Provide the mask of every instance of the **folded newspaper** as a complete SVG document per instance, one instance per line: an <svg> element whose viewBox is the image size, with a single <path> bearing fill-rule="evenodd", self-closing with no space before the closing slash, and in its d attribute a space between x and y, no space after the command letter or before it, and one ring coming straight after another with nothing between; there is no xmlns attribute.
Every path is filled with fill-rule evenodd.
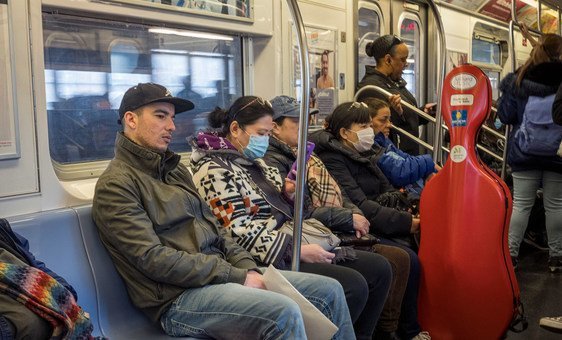
<svg viewBox="0 0 562 340"><path fill-rule="evenodd" d="M338 327L335 325L323 314L303 296L299 293L281 273L271 265L270 265L263 276L264 282L268 290L288 296L299 305L304 321L307 339L312 340L326 340L331 339L334 334L338 331Z"/></svg>

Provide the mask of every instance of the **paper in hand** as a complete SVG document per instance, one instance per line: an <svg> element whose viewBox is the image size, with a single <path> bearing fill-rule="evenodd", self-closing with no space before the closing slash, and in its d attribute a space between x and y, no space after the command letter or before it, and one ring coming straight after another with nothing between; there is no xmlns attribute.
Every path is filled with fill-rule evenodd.
<svg viewBox="0 0 562 340"><path fill-rule="evenodd" d="M269 291L271 291L282 294L289 297L298 304L303 316L307 338L310 340L327 340L332 338L334 334L338 331L338 327L335 325L323 314L293 287L290 283L277 269L270 265L263 276L265 285Z"/></svg>

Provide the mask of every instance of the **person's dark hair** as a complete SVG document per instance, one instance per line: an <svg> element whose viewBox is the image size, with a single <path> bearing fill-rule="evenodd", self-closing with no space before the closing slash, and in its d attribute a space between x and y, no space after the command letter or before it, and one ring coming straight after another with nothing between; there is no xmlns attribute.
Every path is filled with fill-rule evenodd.
<svg viewBox="0 0 562 340"><path fill-rule="evenodd" d="M324 50L321 56L321 58L322 60L323 56L327 56L325 57L329 58L329 52L328 50Z"/></svg>
<svg viewBox="0 0 562 340"><path fill-rule="evenodd" d="M533 49L529 58L521 68L517 72L516 86L519 87L527 72L531 68L539 64L549 62L561 62L560 58L562 55L562 37L558 35L549 33L541 36L537 45Z"/></svg>
<svg viewBox="0 0 562 340"><path fill-rule="evenodd" d="M390 54L393 58L396 54L396 47L404 42L401 39L394 35L385 35L376 39L372 42L367 43L365 48L365 52L369 57L373 57L378 64L379 60L384 58L385 54Z"/></svg>
<svg viewBox="0 0 562 340"><path fill-rule="evenodd" d="M287 118L286 116L285 116L282 116L278 117L279 118L273 120L277 125L281 126L283 123L286 117Z"/></svg>
<svg viewBox="0 0 562 340"><path fill-rule="evenodd" d="M337 106L327 120L327 124L326 131L330 132L338 139L342 139L339 132L341 128L350 129L353 123L362 124L370 123L371 119L369 114L369 110L366 104L358 102L347 102Z"/></svg>
<svg viewBox="0 0 562 340"><path fill-rule="evenodd" d="M244 96L237 99L230 107L227 111L218 107L209 114L208 121L210 126L215 129L222 129L219 133L222 136L227 136L230 131L230 126L233 121L237 121L240 127L242 128L253 123L266 115L273 116L273 110L269 101L262 99L264 98L253 96Z"/></svg>
<svg viewBox="0 0 562 340"><path fill-rule="evenodd" d="M380 109L387 107L390 107L388 102L385 101L377 98L369 97L362 101L364 103L368 106L369 110L370 117L371 119L375 117Z"/></svg>

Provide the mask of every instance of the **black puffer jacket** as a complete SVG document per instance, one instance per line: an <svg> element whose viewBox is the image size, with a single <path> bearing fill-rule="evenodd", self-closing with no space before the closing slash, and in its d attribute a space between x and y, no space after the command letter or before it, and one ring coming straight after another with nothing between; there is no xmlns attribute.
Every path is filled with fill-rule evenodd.
<svg viewBox="0 0 562 340"><path fill-rule="evenodd" d="M412 222L412 214L381 206L374 200L382 193L394 190L392 186L377 165L377 158L374 150L361 154L344 146L332 133L323 130L312 133L309 139L316 144L315 150L332 175L354 204L358 206L370 222L372 234L383 236L398 236L409 235Z"/></svg>
<svg viewBox="0 0 562 340"><path fill-rule="evenodd" d="M344 207L324 207L314 208L307 188L305 187L304 209L306 218L314 218L320 221L334 231L347 232L354 232L352 214L363 214L360 209L349 200L342 190ZM268 141L270 141L268 150L263 159L270 166L276 167L279 171L282 178L286 178L292 166L296 160L296 156L288 145L273 137Z"/></svg>
<svg viewBox="0 0 562 340"><path fill-rule="evenodd" d="M373 66L367 65L365 75L358 85L358 89L368 85L372 85L377 86L393 94L399 94L403 100L416 107L419 107L416 100L406 87L407 83L402 77L397 83L380 72ZM403 107L403 116L393 109L391 109L391 120L394 125L410 133L415 136L419 136L418 128L420 124L426 124L428 120L422 119L420 120L418 115L407 107ZM389 138L403 151L411 155L419 155L419 146L416 142L405 136L393 130L392 129ZM388 101L382 94L369 91L367 95L360 98L373 97ZM400 142L399 144L397 136L400 136Z"/></svg>

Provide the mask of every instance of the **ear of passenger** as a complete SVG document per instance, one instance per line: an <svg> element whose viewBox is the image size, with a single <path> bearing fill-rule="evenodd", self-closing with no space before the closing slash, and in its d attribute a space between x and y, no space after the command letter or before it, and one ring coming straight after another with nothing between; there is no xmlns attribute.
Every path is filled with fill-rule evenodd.
<svg viewBox="0 0 562 340"><path fill-rule="evenodd" d="M237 121L233 121L230 125L230 134L232 138L233 139L239 143L233 143L236 148L239 149L246 147L249 143L249 135L245 132L244 131Z"/></svg>
<svg viewBox="0 0 562 340"><path fill-rule="evenodd" d="M127 111L124 115L122 121L124 124L124 131L126 134L131 132L131 130L135 130L137 126L138 122L138 115L132 111Z"/></svg>
<svg viewBox="0 0 562 340"><path fill-rule="evenodd" d="M353 126L349 129L343 128L340 128L340 135L344 144L351 148L354 148L352 144L358 142L358 137L356 132L352 130Z"/></svg>

